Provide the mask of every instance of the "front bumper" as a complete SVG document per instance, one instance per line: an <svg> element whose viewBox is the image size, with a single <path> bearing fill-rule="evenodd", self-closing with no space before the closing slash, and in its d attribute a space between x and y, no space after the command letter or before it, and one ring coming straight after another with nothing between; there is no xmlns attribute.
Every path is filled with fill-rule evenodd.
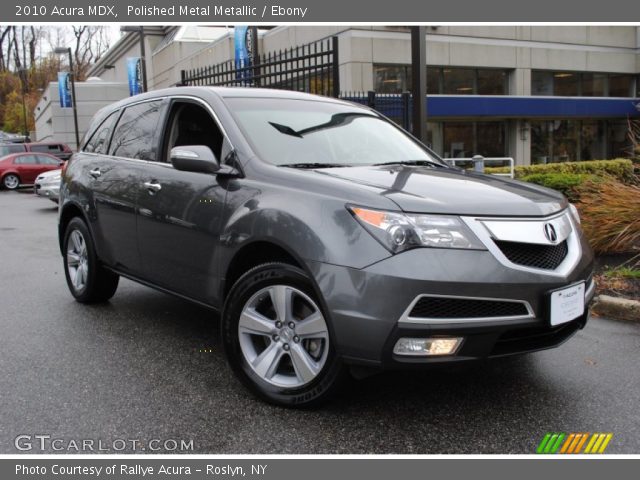
<svg viewBox="0 0 640 480"><path fill-rule="evenodd" d="M592 279L593 255L581 233L579 238L581 254L571 269L560 275L509 268L488 251L455 250L418 248L388 258L361 270L317 262L306 263L316 281L331 320L331 326L338 352L348 363L392 368L476 359L508 355L555 347L565 341L586 324L589 304L594 296L595 286ZM494 319L478 319L455 321L444 319L431 319L422 323L405 322L407 311L417 298L426 295L513 300L527 305L529 315ZM587 309L582 317L552 328L549 319L549 292L570 285L585 281L585 299ZM408 357L393 354L393 347L400 337L430 337L434 336L465 337L456 355L436 357Z"/></svg>
<svg viewBox="0 0 640 480"><path fill-rule="evenodd" d="M34 191L37 195L42 197L47 198L57 203L59 199L59 183L52 184L40 183L36 182L34 186Z"/></svg>

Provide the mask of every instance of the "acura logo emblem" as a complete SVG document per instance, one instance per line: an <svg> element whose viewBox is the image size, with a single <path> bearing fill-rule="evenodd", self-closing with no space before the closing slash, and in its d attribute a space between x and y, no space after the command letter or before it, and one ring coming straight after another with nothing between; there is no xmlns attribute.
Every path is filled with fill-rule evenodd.
<svg viewBox="0 0 640 480"><path fill-rule="evenodd" d="M550 223L545 223L543 227L545 236L551 243L555 243L557 240L557 234L554 226Z"/></svg>

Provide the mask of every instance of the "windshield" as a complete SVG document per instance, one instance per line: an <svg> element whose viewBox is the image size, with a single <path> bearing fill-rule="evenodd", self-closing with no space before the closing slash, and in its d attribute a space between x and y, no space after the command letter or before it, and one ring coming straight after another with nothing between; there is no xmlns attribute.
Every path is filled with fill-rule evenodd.
<svg viewBox="0 0 640 480"><path fill-rule="evenodd" d="M275 165L320 167L365 165L395 163L437 163L440 167L443 163L393 125L367 111L344 105L326 102L285 99L251 98L227 98L228 105L255 152L263 159Z"/></svg>

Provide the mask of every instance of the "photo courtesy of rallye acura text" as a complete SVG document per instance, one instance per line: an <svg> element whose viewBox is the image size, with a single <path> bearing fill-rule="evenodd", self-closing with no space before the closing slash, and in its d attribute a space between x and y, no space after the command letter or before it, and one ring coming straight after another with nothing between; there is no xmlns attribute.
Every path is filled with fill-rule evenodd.
<svg viewBox="0 0 640 480"><path fill-rule="evenodd" d="M438 156L391 122L368 108L332 99L294 92L244 88L180 87L139 95L106 107L95 116L80 149L64 167L60 192L59 235L68 287L75 298L82 303L106 301L116 293L119 275L220 311L222 343L231 368L248 388L266 401L286 405L312 405L324 400L353 372L419 367L528 352L560 345L585 325L594 291L592 252L582 233L578 213L561 194L538 186L448 167Z"/></svg>

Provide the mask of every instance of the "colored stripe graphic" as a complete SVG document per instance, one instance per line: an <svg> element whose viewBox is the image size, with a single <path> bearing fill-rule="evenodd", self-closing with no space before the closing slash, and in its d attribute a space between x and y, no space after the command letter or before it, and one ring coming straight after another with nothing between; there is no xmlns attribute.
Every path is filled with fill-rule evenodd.
<svg viewBox="0 0 640 480"><path fill-rule="evenodd" d="M581 453L592 454L600 454L604 453L613 436L613 433L569 433L569 434L554 432L546 433L536 450L537 454L577 454Z"/></svg>

